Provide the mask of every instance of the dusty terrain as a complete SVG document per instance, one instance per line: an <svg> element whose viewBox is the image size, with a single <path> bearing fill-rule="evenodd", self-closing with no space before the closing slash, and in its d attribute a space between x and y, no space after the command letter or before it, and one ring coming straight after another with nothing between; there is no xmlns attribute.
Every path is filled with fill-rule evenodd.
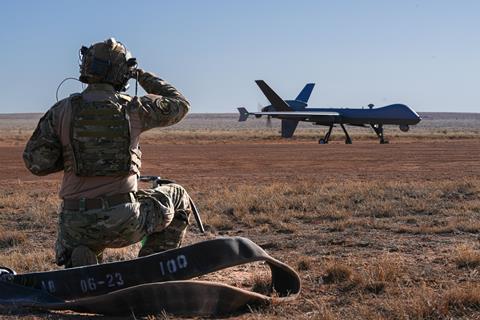
<svg viewBox="0 0 480 320"><path fill-rule="evenodd" d="M240 142L232 144L192 144L186 143L178 144L150 143L142 145L143 159L143 167L142 174L154 174L174 179L190 188L200 185L224 183L240 184L245 183L252 184L261 183L284 182L315 181L320 184L325 182L368 181L433 181L480 177L479 157L480 153L480 141L476 139L450 141L438 140L431 142L425 141L405 140L385 145L380 145L373 141L361 141L351 145L335 142L328 145L320 145L309 142L299 142L251 143ZM25 169L22 159L23 146L0 146L1 167L0 172L1 181L57 181L61 178L60 174L44 177L33 176Z"/></svg>
<svg viewBox="0 0 480 320"><path fill-rule="evenodd" d="M202 237L193 225L187 237L188 243L221 235L238 235L251 238L275 257L289 264L299 272L303 282L303 293L294 303L255 309L231 317L245 319L480 319L480 148L479 117L439 117L414 132L405 134L390 133L391 144L383 145L361 131L353 131L354 145L344 145L339 134L330 145L317 145L319 132L301 128L295 140L280 140L274 131L254 127L240 128L229 126L233 118L218 118L216 131L205 130L210 118L188 122L181 128L148 133L142 145L144 174L155 174L174 179L189 190L203 214L208 234ZM34 117L13 129L9 127L14 119L4 119L0 152L0 265L10 266L21 272L56 268L53 262L57 198L55 194L59 187L61 174L37 178L27 172L21 159L24 144L33 127ZM207 279L245 286L259 284L269 275L264 266L255 264L249 267L207 276ZM4 318L24 317L53 318L76 317L69 314L43 313L12 313L2 312ZM108 261L134 257L138 246L108 251ZM437 127L438 121L444 121L445 127Z"/></svg>

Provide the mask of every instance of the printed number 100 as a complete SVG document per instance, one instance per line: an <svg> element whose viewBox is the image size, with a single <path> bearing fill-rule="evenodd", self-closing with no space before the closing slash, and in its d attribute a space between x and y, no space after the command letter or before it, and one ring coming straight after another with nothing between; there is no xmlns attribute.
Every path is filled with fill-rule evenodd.
<svg viewBox="0 0 480 320"><path fill-rule="evenodd" d="M175 258L177 259L170 259L165 262L163 261L160 262L160 270L162 275L166 275L168 272L169 274L176 273L178 270L186 268L188 264L185 255L180 255Z"/></svg>

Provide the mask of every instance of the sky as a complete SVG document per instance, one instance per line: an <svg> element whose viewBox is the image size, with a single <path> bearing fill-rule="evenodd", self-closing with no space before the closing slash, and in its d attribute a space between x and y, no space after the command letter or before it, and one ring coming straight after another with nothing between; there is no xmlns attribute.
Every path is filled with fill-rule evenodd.
<svg viewBox="0 0 480 320"><path fill-rule="evenodd" d="M0 57L1 69L0 86L1 94L0 113L45 112L56 102L55 92L58 85L65 77L78 77L78 48L113 37L125 44L137 59L141 68L156 74L174 85L188 98L195 113L230 113L240 106L256 112L258 104L267 105L267 101L253 81L262 78L284 99L293 99L307 82L317 83L309 103L310 107L361 107L372 103L378 106L402 102L421 112L480 112L480 1L407 0L399 1L388 0L286 1L265 0L141 1L23 1L2 1L0 8ZM60 99L82 90L81 83L68 80L59 90Z"/></svg>

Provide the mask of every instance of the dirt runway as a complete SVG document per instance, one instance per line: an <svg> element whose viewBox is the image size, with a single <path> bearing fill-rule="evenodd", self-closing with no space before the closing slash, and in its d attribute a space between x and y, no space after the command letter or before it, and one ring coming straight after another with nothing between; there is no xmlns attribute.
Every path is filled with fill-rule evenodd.
<svg viewBox="0 0 480 320"><path fill-rule="evenodd" d="M269 183L275 181L289 181L316 180L320 183L324 181L362 180L374 180L429 181L480 177L480 141L476 139L466 140L400 141L387 145L380 145L372 141L360 141L348 146L338 142L327 145L292 141L277 143L192 144L146 144L142 145L143 157L143 174L154 174L175 179L185 185L221 182L229 181L234 184L241 183ZM0 146L0 181L17 181L60 180L60 174L51 175L46 177L35 177L25 169L22 159L23 146L5 146Z"/></svg>

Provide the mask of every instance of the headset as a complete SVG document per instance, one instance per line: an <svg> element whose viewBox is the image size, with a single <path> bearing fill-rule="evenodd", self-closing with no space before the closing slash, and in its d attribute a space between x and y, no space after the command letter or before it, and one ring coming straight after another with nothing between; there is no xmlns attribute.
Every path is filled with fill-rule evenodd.
<svg viewBox="0 0 480 320"><path fill-rule="evenodd" d="M137 60L131 54L124 44L111 38L106 41L94 44L89 47L82 46L79 51L79 60L80 76L78 79L73 77L68 77L61 81L56 90L56 98L58 102L58 91L65 81L70 80L76 80L86 84L104 81L113 85L117 91L126 91L129 87L128 82L130 78L135 78L135 96L137 96L138 90L138 74L137 70L138 66ZM95 46L104 44L110 46L112 50L107 49L109 57L107 59L103 59L95 55ZM122 47L122 50L114 56L113 49L118 45ZM120 58L123 52L123 59ZM115 61L119 59L124 61Z"/></svg>

